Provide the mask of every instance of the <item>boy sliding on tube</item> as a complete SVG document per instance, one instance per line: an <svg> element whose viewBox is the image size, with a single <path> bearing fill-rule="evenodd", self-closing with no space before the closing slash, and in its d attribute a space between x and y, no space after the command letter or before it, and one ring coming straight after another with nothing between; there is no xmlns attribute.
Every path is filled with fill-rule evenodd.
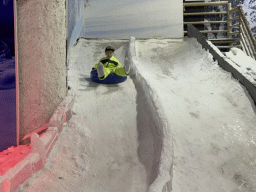
<svg viewBox="0 0 256 192"><path fill-rule="evenodd" d="M101 59L100 59L99 63L95 65L96 66L92 68L93 71L97 69L98 77L100 80L104 80L110 73L115 73L116 75L125 77L130 75L130 70L129 63L127 62L125 62L124 67L122 67L119 61L113 56L114 54L115 49L110 46L108 46L105 50L106 57L104 57Z"/></svg>

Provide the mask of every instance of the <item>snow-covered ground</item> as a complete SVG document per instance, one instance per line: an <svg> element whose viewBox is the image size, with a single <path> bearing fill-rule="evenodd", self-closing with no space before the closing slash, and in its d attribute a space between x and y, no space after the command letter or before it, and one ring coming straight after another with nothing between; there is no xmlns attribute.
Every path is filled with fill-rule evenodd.
<svg viewBox="0 0 256 192"><path fill-rule="evenodd" d="M106 46L110 44L116 48L115 57L123 64L127 45L127 41L119 40L114 41L104 40L90 40L81 39L78 43L71 51L69 66L69 85L76 94L76 102L73 108L75 113L67 127L64 128L63 132L44 169L29 180L29 187L25 187L24 191L57 191L76 191L82 192L119 191L146 191L146 170L140 162L137 153L138 146L137 137L137 126L136 93L135 86L130 78L118 85L107 85L94 83L90 81L90 72L92 68L104 55L104 50ZM147 163L151 163L143 155L139 158L144 160ZM148 157L152 154L146 154ZM73 126L70 125L74 122Z"/></svg>
<svg viewBox="0 0 256 192"><path fill-rule="evenodd" d="M207 191L211 192L228 191L252 191L256 189L255 165L256 149L255 113L255 109L250 97L245 89L227 72L220 68L207 51L202 50L195 39L184 39L152 40L136 41L138 65L136 67L138 71L152 87L164 109L170 123L174 141L174 154L173 191ZM151 160L153 156L153 143L149 141L154 137L149 134L150 120L142 103L146 99L139 96L136 83L130 77L123 83L116 85L107 85L90 82L89 75L92 67L104 54L104 47L111 45L116 48L116 56L122 64L126 50L126 41L90 40L80 39L77 45L71 50L69 74L69 84L71 88L77 95L77 100L73 109L76 114L64 129L44 169L40 171L23 186L23 191L81 191L145 191L147 184L148 170L153 169ZM138 134L145 138L139 138Z"/></svg>
<svg viewBox="0 0 256 192"><path fill-rule="evenodd" d="M246 77L255 87L256 85L256 61L252 58L247 56L241 49L235 48L231 48L230 52L227 52L223 54L227 57L226 58L232 61L231 65L236 69L242 73L244 77Z"/></svg>

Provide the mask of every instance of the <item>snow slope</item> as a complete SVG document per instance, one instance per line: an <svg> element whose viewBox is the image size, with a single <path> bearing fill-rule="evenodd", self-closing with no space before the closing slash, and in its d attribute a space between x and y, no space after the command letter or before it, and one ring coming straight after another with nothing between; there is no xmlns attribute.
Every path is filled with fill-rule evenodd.
<svg viewBox="0 0 256 192"><path fill-rule="evenodd" d="M126 41L90 40L80 39L78 43L72 50L71 57L69 85L76 94L78 99L75 104L74 109L76 114L62 134L44 169L30 179L23 187L23 191L53 191L57 189L64 191L145 191L147 184L152 184L155 178L147 174L154 169L154 152L156 137L149 132L154 126L150 119L154 119L151 114L147 114L146 104L140 94L143 84L134 78L136 73L141 75L151 87L164 109L173 134L174 150L174 160L172 186L174 191L207 191L211 192L228 191L251 191L256 189L255 166L256 149L255 112L255 108L250 97L244 87L231 77L231 74L221 69L208 52L202 49L195 39L184 38L175 40L171 39L160 40L154 39L136 41L137 71L133 68L133 73L124 83L117 85L106 85L89 82L89 73L92 67L103 54L103 48L109 44L117 48L116 55L122 64L125 53ZM161 159L161 161L168 164L169 158Z"/></svg>
<svg viewBox="0 0 256 192"><path fill-rule="evenodd" d="M28 181L28 186L24 185L23 191L54 191L57 189L60 191L96 192L105 191L146 191L146 178L147 172L140 161L150 164L149 160L152 159L152 152L148 150L149 154L142 154L140 148L138 152L138 142L137 123L138 114L136 108L136 100L137 94L135 86L130 78L121 84L113 85L109 85L99 84L91 82L89 78L91 69L104 55L104 48L110 44L116 48L115 56L123 64L126 50L127 41L117 40L113 41L105 40L90 40L80 39L77 45L71 49L71 53L69 67L69 85L76 95L77 100L74 105L73 110L75 114L59 139L55 148L55 152L51 154L45 168ZM151 143L146 143L145 148L151 149ZM91 154L86 148L92 150ZM57 178L62 176L62 180ZM139 157L137 153L141 153ZM71 125L73 123L77 125Z"/></svg>
<svg viewBox="0 0 256 192"><path fill-rule="evenodd" d="M251 99L248 94L240 84L236 80L231 77L231 74L221 69L213 60L211 54L203 50L194 39L185 39L183 40L156 40L136 41L138 64L138 70L143 71L143 75L147 81L159 95L159 100L164 107L172 130L174 141L174 159L173 184L173 191L250 191L256 189L255 166L254 158L256 157L255 148L256 150L255 139L256 133L255 128L255 113L251 105Z"/></svg>

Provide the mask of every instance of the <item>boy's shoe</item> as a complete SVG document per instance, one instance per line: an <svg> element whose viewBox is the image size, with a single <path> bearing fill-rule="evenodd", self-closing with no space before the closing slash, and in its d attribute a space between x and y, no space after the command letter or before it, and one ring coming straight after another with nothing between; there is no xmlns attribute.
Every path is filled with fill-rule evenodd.
<svg viewBox="0 0 256 192"><path fill-rule="evenodd" d="M98 66L97 70L98 76L99 77L101 77L105 75L105 72L104 67L102 63L101 62Z"/></svg>
<svg viewBox="0 0 256 192"><path fill-rule="evenodd" d="M126 74L129 74L130 70L129 61L126 57L125 59L124 64L124 69Z"/></svg>
<svg viewBox="0 0 256 192"><path fill-rule="evenodd" d="M104 80L102 79L106 76L105 75L101 77L99 77L100 80Z"/></svg>

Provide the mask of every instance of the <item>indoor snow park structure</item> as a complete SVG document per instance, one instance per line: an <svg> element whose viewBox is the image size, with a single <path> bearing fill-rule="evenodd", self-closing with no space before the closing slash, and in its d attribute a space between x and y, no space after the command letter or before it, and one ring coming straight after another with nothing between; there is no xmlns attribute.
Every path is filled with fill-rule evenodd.
<svg viewBox="0 0 256 192"><path fill-rule="evenodd" d="M30 192L60 191L93 192L147 192L210 191L214 192L225 191L254 191L256 187L255 165L256 151L255 107L256 95L256 60L249 54L256 52L250 48L246 53L243 42L254 42L255 38L247 38L238 45L232 40L228 52L222 52L193 25L187 22L187 36L184 36L183 25L184 6L180 0L139 1L135 2L125 0L59 1L50 2L46 0L26 1L17 1L18 67L17 72L19 89L19 130L17 147L11 147L1 152L0 161L0 191L9 192L19 191ZM114 55L122 65L128 61L130 68L130 75L119 82L102 83L93 81L92 67L103 57L107 46L115 47Z"/></svg>

